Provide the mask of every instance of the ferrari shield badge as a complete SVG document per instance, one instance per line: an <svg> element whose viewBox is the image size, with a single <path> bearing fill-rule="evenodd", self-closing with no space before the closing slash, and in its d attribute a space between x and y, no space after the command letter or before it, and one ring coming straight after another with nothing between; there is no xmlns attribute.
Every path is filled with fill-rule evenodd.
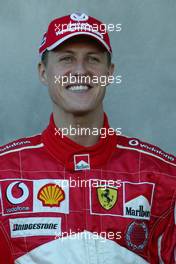
<svg viewBox="0 0 176 264"><path fill-rule="evenodd" d="M97 190L98 199L101 205L104 209L109 210L113 208L116 203L118 198L118 194L117 189L112 188L98 187Z"/></svg>

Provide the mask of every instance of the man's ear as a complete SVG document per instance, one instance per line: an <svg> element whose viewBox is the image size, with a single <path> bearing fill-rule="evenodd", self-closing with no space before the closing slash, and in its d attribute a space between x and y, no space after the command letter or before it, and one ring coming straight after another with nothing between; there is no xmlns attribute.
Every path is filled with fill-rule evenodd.
<svg viewBox="0 0 176 264"><path fill-rule="evenodd" d="M111 76L114 74L115 66L115 65L111 63L108 70L108 75Z"/></svg>
<svg viewBox="0 0 176 264"><path fill-rule="evenodd" d="M46 70L46 66L42 61L38 63L38 70L39 78L42 83L47 86L48 84Z"/></svg>
<svg viewBox="0 0 176 264"><path fill-rule="evenodd" d="M110 78L108 77L113 76L115 67L115 65L111 63L108 68L107 82L106 84L107 86L113 82L110 82Z"/></svg>

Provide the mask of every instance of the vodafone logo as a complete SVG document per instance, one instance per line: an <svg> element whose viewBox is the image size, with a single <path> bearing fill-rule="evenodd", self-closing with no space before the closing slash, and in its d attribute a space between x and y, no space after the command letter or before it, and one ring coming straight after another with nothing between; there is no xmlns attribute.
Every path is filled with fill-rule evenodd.
<svg viewBox="0 0 176 264"><path fill-rule="evenodd" d="M7 188L6 193L7 198L9 202L16 205L24 202L29 196L29 191L27 185L25 183L21 183L18 181L14 181L16 182L12 182ZM16 197L14 196L14 192L15 188L18 192L19 190L21 191L21 195L18 197Z"/></svg>
<svg viewBox="0 0 176 264"><path fill-rule="evenodd" d="M134 146L135 146L139 145L139 141L135 139L133 139L129 141L129 145Z"/></svg>

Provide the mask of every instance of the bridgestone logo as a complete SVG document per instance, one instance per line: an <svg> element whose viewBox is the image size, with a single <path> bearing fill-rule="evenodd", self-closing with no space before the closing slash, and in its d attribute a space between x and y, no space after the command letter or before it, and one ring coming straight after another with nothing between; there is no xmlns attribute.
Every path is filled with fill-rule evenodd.
<svg viewBox="0 0 176 264"><path fill-rule="evenodd" d="M133 216L135 216L143 218L150 218L150 211L145 211L143 210L143 206L139 206L139 210L132 209L132 207L126 207L126 215Z"/></svg>
<svg viewBox="0 0 176 264"><path fill-rule="evenodd" d="M41 236L60 236L61 234L61 218L57 217L26 217L22 218L9 219L10 227L10 233L12 238L22 237Z"/></svg>
<svg viewBox="0 0 176 264"><path fill-rule="evenodd" d="M38 229L42 230L43 229L56 229L58 228L58 224L47 224L39 223L35 223L33 224L14 224L13 226L13 230L11 231L27 230L31 230Z"/></svg>

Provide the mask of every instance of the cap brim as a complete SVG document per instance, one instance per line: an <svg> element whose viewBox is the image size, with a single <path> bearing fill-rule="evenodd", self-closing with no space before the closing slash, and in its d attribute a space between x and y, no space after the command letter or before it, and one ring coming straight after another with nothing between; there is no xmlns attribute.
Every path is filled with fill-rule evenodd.
<svg viewBox="0 0 176 264"><path fill-rule="evenodd" d="M90 36L99 41L101 45L105 47L107 51L111 53L110 47L108 46L104 40L97 35L94 34L90 32L75 32L70 34L69 34L65 36L61 39L60 39L48 47L47 50L50 51L57 47L58 46L62 43L71 38L78 35L85 35Z"/></svg>

